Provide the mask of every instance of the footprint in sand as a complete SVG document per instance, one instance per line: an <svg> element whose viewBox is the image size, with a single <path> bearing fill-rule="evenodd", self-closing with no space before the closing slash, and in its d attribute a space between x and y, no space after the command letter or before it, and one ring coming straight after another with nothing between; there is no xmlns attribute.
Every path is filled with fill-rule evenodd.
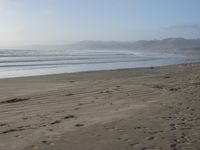
<svg viewBox="0 0 200 150"><path fill-rule="evenodd" d="M84 124L75 124L76 127L80 127L84 126Z"/></svg>
<svg viewBox="0 0 200 150"><path fill-rule="evenodd" d="M169 91L177 91L181 88L169 88Z"/></svg>
<svg viewBox="0 0 200 150"><path fill-rule="evenodd" d="M172 149L173 150L178 150L176 142L175 144L171 144L170 146Z"/></svg>
<svg viewBox="0 0 200 150"><path fill-rule="evenodd" d="M200 85L200 82L192 82L192 85L196 85L196 86Z"/></svg>
<svg viewBox="0 0 200 150"><path fill-rule="evenodd" d="M2 123L1 125L0 123L0 127L6 126L7 124L6 123Z"/></svg>
<svg viewBox="0 0 200 150"><path fill-rule="evenodd" d="M64 119L69 119L76 118L76 116L72 115L68 115L63 118ZM53 125L61 123L61 120L56 120L56 121L49 123L52 125Z"/></svg>
<svg viewBox="0 0 200 150"><path fill-rule="evenodd" d="M28 120L28 117L23 117L22 120Z"/></svg>
<svg viewBox="0 0 200 150"><path fill-rule="evenodd" d="M176 128L175 124L172 123L170 124L171 130L176 130Z"/></svg>
<svg viewBox="0 0 200 150"><path fill-rule="evenodd" d="M163 78L171 78L171 76L169 75L164 75Z"/></svg>
<svg viewBox="0 0 200 150"><path fill-rule="evenodd" d="M71 93L69 93L64 96L73 96L75 94Z"/></svg>
<svg viewBox="0 0 200 150"><path fill-rule="evenodd" d="M163 116L165 117L161 117L162 119L167 120L171 120L173 118L170 116L165 116L167 117Z"/></svg>
<svg viewBox="0 0 200 150"><path fill-rule="evenodd" d="M153 136L149 136L151 137L147 137L147 140L154 140L155 137Z"/></svg>
<svg viewBox="0 0 200 150"><path fill-rule="evenodd" d="M164 89L165 86L160 84L156 84L152 85L148 84L142 84L145 86L158 89Z"/></svg>
<svg viewBox="0 0 200 150"><path fill-rule="evenodd" d="M57 120L55 121L49 124L53 125L56 124L61 123L61 121L59 120Z"/></svg>
<svg viewBox="0 0 200 150"><path fill-rule="evenodd" d="M102 91L99 93L104 93L108 94L112 92L108 90L104 90L106 91Z"/></svg>
<svg viewBox="0 0 200 150"><path fill-rule="evenodd" d="M72 115L68 115L64 117L64 119L68 119L77 118L76 116Z"/></svg>
<svg viewBox="0 0 200 150"><path fill-rule="evenodd" d="M131 143L130 146L133 147L140 144L141 143Z"/></svg>
<svg viewBox="0 0 200 150"><path fill-rule="evenodd" d="M44 140L40 142L44 143L43 144L49 145L53 145L55 144L49 141Z"/></svg>
<svg viewBox="0 0 200 150"><path fill-rule="evenodd" d="M141 129L146 129L146 127L139 127L141 126L133 128L136 130Z"/></svg>

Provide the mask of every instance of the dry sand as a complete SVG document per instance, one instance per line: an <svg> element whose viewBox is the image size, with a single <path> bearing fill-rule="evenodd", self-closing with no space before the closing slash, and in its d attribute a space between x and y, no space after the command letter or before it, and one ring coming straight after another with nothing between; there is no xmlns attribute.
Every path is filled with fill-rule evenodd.
<svg viewBox="0 0 200 150"><path fill-rule="evenodd" d="M82 73L66 74L31 77L7 79L0 80L0 150L85 150L169 150L200 150L200 63L188 64L154 68L147 68L129 69L110 71L102 71Z"/></svg>

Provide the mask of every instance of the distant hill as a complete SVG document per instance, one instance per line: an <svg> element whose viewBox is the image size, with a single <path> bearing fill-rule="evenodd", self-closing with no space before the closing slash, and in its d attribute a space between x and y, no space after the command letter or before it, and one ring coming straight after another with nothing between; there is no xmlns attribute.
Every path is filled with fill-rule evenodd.
<svg viewBox="0 0 200 150"><path fill-rule="evenodd" d="M196 49L200 49L200 39L193 39L175 38L167 38L169 39L157 40L152 40L148 41L144 40L133 42L126 42L108 41L81 41L70 45L66 45L66 48L73 49L112 49L124 49L143 50L179 50Z"/></svg>
<svg viewBox="0 0 200 150"><path fill-rule="evenodd" d="M134 42L130 42L110 41L89 41L91 40L77 42L72 44L54 45L34 45L23 47L23 49L47 49L64 50L68 49L75 50L73 49L80 50L127 50L163 50L161 51L170 50L196 50L200 51L200 39L194 39L174 38L167 38L169 39L157 40L142 40Z"/></svg>

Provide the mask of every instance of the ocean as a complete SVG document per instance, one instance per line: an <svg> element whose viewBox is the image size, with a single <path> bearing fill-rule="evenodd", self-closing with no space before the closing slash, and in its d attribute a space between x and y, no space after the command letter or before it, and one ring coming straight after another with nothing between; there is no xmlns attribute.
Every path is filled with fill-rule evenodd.
<svg viewBox="0 0 200 150"><path fill-rule="evenodd" d="M60 51L52 50L5 50L1 49L0 52L0 78L8 78L17 77L32 76L52 74L67 73L79 72L101 70L109 70L126 68L149 67L161 66L177 64L196 62L200 61L199 57L170 53L158 52L137 51L131 50L70 50L58 50Z"/></svg>

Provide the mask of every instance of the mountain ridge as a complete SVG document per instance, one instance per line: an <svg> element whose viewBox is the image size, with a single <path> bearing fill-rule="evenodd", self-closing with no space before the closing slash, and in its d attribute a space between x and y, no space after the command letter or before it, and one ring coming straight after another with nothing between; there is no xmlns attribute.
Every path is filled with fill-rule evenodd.
<svg viewBox="0 0 200 150"><path fill-rule="evenodd" d="M73 49L115 49L120 49L147 50L175 50L194 49L200 49L200 39L193 39L175 38L166 38L168 39L158 40L141 40L133 42L129 41L125 42L119 41L94 41L90 40L82 41L75 43L76 44L67 45L68 48Z"/></svg>
<svg viewBox="0 0 200 150"><path fill-rule="evenodd" d="M45 45L39 44L38 46L37 44L33 45L29 45L21 47L19 48L22 49L29 49L40 50L44 49L55 50L69 50L67 49L74 50L163 50L161 51L170 50L200 50L200 38L196 39L175 38L165 38L167 39L157 40L149 40L129 41L104 41L86 40L80 41L69 44Z"/></svg>

